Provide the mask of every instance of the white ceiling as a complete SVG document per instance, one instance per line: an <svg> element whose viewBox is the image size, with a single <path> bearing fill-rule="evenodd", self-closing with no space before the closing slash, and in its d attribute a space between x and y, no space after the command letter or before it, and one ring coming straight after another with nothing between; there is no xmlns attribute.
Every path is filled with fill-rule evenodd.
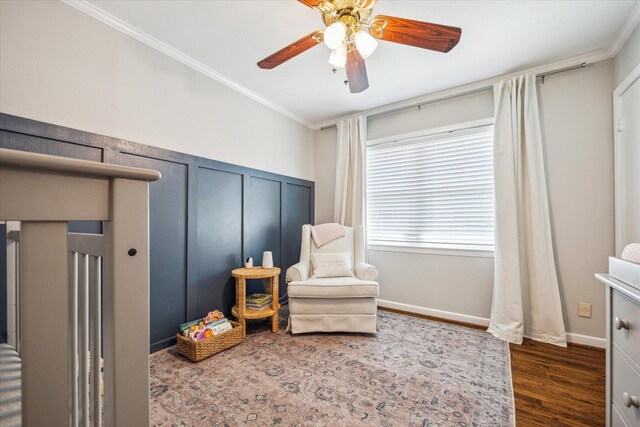
<svg viewBox="0 0 640 427"><path fill-rule="evenodd" d="M319 13L294 0L280 1L219 0L215 1L116 1L90 0L92 5L117 18L134 31L141 31L203 64L221 75L307 122L315 125L336 117L508 73L557 61L587 52L610 47L639 1L412 1L380 0L373 14L383 14L460 27L464 30L459 44L447 54L381 41L377 50L366 62L371 88L360 94L351 94L343 84L344 72L333 75L327 62L330 51L323 43L272 70L258 69L256 62L312 31L323 27Z"/></svg>

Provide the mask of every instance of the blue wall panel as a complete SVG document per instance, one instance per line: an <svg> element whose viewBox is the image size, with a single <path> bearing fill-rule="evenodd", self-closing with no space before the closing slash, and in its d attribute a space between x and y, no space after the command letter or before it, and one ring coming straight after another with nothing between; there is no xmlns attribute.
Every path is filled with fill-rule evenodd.
<svg viewBox="0 0 640 427"><path fill-rule="evenodd" d="M249 239L248 255L254 259L254 265L259 266L263 265L263 251L272 251L274 266L281 266L281 216L282 182L270 179L251 177L249 180L247 200L247 227ZM264 280L249 280L247 286L247 294L264 292ZM284 286L280 286L280 296L284 295Z"/></svg>
<svg viewBox="0 0 640 427"><path fill-rule="evenodd" d="M314 223L313 215L314 211L313 196L313 187L291 183L285 183L285 205L283 239L285 243L284 248L283 264L291 266L299 261L301 245L301 235L302 225Z"/></svg>
<svg viewBox="0 0 640 427"><path fill-rule="evenodd" d="M198 171L198 208L197 223L198 227L197 274L197 317L203 317L209 310L218 309L230 314L235 301L235 282L230 275L230 271L242 264L242 213L243 175L236 173L200 167Z"/></svg>

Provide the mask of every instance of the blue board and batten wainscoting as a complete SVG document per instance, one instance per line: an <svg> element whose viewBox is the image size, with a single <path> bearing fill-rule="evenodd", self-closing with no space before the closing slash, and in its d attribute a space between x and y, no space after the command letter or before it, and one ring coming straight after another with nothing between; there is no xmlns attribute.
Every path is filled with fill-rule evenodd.
<svg viewBox="0 0 640 427"><path fill-rule="evenodd" d="M261 264L263 250L273 251L274 264L282 268L280 298L285 299L284 271L299 260L302 224L314 223L314 182L308 181L221 162L0 113L0 147L154 169L161 172L162 179L150 184L151 302L151 351L156 351L174 344L178 324L203 316L208 310L219 309L229 315L235 300L235 284L230 275L231 270L242 265L245 257L252 256L256 265ZM100 232L101 224L89 222L69 225L73 232ZM259 282L249 285L248 293L259 290ZM0 244L5 244L3 233ZM6 303L0 310L5 311Z"/></svg>

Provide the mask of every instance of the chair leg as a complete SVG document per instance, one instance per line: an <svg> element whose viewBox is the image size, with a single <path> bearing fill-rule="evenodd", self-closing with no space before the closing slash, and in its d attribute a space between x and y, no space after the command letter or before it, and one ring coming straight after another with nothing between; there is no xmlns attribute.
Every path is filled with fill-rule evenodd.
<svg viewBox="0 0 640 427"><path fill-rule="evenodd" d="M275 313L272 317L272 332L274 332L274 333L278 331L278 321L279 317L278 313Z"/></svg>
<svg viewBox="0 0 640 427"><path fill-rule="evenodd" d="M272 308L279 311L279 303L278 299L279 295L279 285L278 280L279 282L278 276L274 276L269 279L270 286L272 295ZM272 332L274 333L278 331L278 327L279 313L280 312L276 311L272 318Z"/></svg>

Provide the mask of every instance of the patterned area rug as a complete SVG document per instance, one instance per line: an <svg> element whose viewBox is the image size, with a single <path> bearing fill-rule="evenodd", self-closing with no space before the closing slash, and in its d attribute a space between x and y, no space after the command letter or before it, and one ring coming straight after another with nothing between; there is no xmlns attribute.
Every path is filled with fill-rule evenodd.
<svg viewBox="0 0 640 427"><path fill-rule="evenodd" d="M233 426L237 425L354 426L365 425L400 426L514 426L515 420L508 345L485 332L381 311L378 315L380 329L377 335L343 334L314 334L293 336L285 332L286 312L282 316L281 330L275 334L271 333L266 322L248 323L249 334L240 345L198 363L192 363L178 354L171 348L151 355L151 420L155 426Z"/></svg>

